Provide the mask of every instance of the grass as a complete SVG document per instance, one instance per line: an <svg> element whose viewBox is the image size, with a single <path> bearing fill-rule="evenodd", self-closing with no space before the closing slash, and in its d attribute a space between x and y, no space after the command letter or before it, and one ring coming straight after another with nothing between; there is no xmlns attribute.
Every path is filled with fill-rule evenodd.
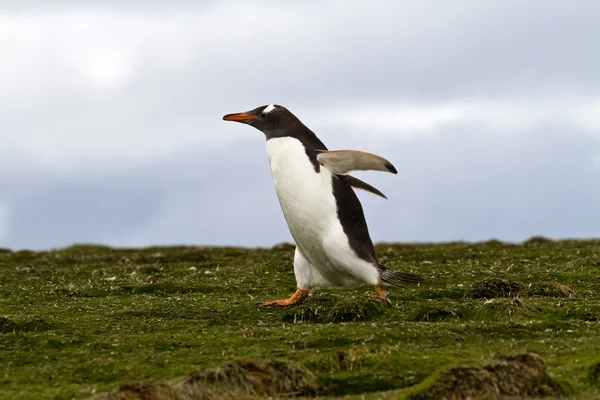
<svg viewBox="0 0 600 400"><path fill-rule="evenodd" d="M453 376L469 376L478 386L521 388L519 393L573 399L600 398L600 241L551 241L536 237L520 245L496 242L407 245L383 244L376 246L382 263L390 268L420 274L428 280L421 286L390 288L389 303L376 301L369 287L354 290L324 289L313 292L302 306L286 309L262 308L256 303L286 297L294 291L293 250L289 245L257 250L230 248L158 247L135 250L81 245L50 252L12 251L0 249L0 399L79 399L112 392L112 398L139 398L140 392L169 393L187 386L185 382L207 382L208 377L242 371L252 376L234 378L255 395L260 385L268 395L283 386L275 379L286 371L306 371L302 378L284 378L291 382L317 382L307 386L326 397L428 399L447 392ZM532 371L534 386L527 386L524 378L509 387L504 373L494 371ZM528 354L537 357L531 367L509 363ZM311 394L289 383L289 394ZM117 397L119 387L136 397Z"/></svg>

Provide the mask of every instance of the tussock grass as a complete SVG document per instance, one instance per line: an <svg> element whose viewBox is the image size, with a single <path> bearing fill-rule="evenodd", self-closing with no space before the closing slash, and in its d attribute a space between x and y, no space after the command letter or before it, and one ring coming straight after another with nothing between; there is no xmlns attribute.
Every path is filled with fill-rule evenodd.
<svg viewBox="0 0 600 400"><path fill-rule="evenodd" d="M235 360L225 365L199 372L194 372L181 382L169 383L140 382L124 384L117 390L106 395L97 396L97 400L210 400L252 398L272 398L301 396L314 396L317 391L317 383L313 374L305 368L287 362L277 361Z"/></svg>
<svg viewBox="0 0 600 400"><path fill-rule="evenodd" d="M487 300L472 307L469 311L470 315L475 319L483 321L510 321L516 319L534 316L539 310L526 300L516 297L514 298L499 298Z"/></svg>
<svg viewBox="0 0 600 400"><path fill-rule="evenodd" d="M525 290L525 294L529 296L536 296L559 297L572 297L573 293L572 289L567 285L561 284L557 282L535 282L528 285Z"/></svg>
<svg viewBox="0 0 600 400"><path fill-rule="evenodd" d="M122 385L116 392L98 398L98 400L191 400L188 396L176 389L166 384L146 382L142 383L135 383Z"/></svg>
<svg viewBox="0 0 600 400"><path fill-rule="evenodd" d="M533 397L568 394L571 388L556 382L547 374L545 361L538 355L532 353L505 357L495 363L481 367L458 367L435 374L403 398L410 400L460 400L470 398L500 399L504 396Z"/></svg>
<svg viewBox="0 0 600 400"><path fill-rule="evenodd" d="M384 308L391 306L387 301L372 297L351 297L345 298L343 297L337 301L326 304L307 304L292 308L283 314L282 319L285 322L300 323L306 322L321 323L336 323L366 321L370 320L384 313Z"/></svg>
<svg viewBox="0 0 600 400"><path fill-rule="evenodd" d="M441 321L457 319L461 317L463 313L463 310L461 310L458 302L441 302L428 302L421 305L415 309L410 319L417 322L426 321Z"/></svg>
<svg viewBox="0 0 600 400"><path fill-rule="evenodd" d="M522 285L512 280L500 279L488 279L483 281L478 281L473 284L470 293L470 297L474 299L487 299L509 297L515 297L520 293Z"/></svg>

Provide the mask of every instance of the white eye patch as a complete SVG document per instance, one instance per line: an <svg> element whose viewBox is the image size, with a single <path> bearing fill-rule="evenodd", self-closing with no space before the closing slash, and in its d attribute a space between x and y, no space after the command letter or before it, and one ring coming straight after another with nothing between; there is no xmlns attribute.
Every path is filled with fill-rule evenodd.
<svg viewBox="0 0 600 400"><path fill-rule="evenodd" d="M276 108L275 105L271 104L272 105L268 105L263 111L262 114L267 114L272 111Z"/></svg>

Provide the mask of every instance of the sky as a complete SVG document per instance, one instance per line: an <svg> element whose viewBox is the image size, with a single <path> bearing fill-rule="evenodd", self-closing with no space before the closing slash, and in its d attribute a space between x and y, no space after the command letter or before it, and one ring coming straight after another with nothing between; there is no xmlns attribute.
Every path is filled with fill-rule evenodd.
<svg viewBox="0 0 600 400"><path fill-rule="evenodd" d="M398 175L367 172L355 174L385 192L387 200L359 191L374 242L423 242L500 240L518 242L535 235L555 238L600 238L600 53L598 49L600 1L406 1L378 0L349 2L340 0L306 1L66 1L0 0L0 248L40 250L65 247L77 243L94 243L122 247L161 245L230 245L266 247L292 241L274 191L262 133L245 125L221 121L223 115L274 103L288 107L332 149L358 149L383 155L397 167Z"/></svg>

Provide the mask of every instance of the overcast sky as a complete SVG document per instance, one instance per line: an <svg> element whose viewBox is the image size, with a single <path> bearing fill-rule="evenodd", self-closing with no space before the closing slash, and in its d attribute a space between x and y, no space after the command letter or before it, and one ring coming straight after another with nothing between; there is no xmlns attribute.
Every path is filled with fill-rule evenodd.
<svg viewBox="0 0 600 400"><path fill-rule="evenodd" d="M332 149L359 149L380 154L393 161L400 174L362 173L358 175L387 194L389 201L360 192L373 240L380 242L523 240L535 234L556 238L600 238L600 2L594 1L320 1L54 1L0 0L0 247L46 249L85 242L122 246L141 246L174 244L268 246L291 239L273 189L262 133L247 126L221 121L222 115L276 102L289 108Z"/></svg>

